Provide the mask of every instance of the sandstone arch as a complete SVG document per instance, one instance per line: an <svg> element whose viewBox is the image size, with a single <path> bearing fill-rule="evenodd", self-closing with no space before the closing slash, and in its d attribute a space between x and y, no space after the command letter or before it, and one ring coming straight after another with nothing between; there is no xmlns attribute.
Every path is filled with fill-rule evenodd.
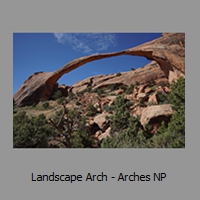
<svg viewBox="0 0 200 200"><path fill-rule="evenodd" d="M117 52L86 56L76 59L68 63L64 66L57 70L53 72L43 72L35 73L28 78L14 95L14 99L17 105L20 106L30 105L34 103L39 101L41 98L48 99L51 97L53 90L55 84L60 77L69 72L89 62L96 60L117 56L123 55L142 56L147 58L147 59L156 61L164 72L166 77L171 81L178 78L180 76L185 76L185 33L170 33L168 34L163 34L163 36L157 39L147 43L123 51Z"/></svg>

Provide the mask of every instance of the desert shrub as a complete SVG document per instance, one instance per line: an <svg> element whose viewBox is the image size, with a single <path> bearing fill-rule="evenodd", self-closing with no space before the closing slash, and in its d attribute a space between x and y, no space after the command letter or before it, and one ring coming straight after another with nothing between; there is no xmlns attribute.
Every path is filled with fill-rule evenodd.
<svg viewBox="0 0 200 200"><path fill-rule="evenodd" d="M130 116L130 113L126 105L126 98L125 100L123 96L118 96L115 101L114 104L115 108L114 113L110 118L110 122L111 132L119 132L126 128L127 128L127 123Z"/></svg>
<svg viewBox="0 0 200 200"><path fill-rule="evenodd" d="M93 103L89 103L86 108L86 112L87 116L94 116L97 112L97 108L93 106L95 105L91 104Z"/></svg>
<svg viewBox="0 0 200 200"><path fill-rule="evenodd" d="M56 100L62 97L63 95L61 91L59 90L57 90L57 91L53 93L52 98L54 100Z"/></svg>
<svg viewBox="0 0 200 200"><path fill-rule="evenodd" d="M89 93L92 92L92 88L93 87L89 86L87 88L79 92L77 92L78 97L79 96L83 96L82 95L87 92Z"/></svg>
<svg viewBox="0 0 200 200"><path fill-rule="evenodd" d="M72 100L75 96L75 94L71 91L70 93L69 91L68 98L70 100Z"/></svg>
<svg viewBox="0 0 200 200"><path fill-rule="evenodd" d="M134 86L132 83L126 90L125 93L127 94L131 94L133 92Z"/></svg>
<svg viewBox="0 0 200 200"><path fill-rule="evenodd" d="M71 148L89 148L94 144L94 140L91 136L90 130L89 129L86 125L86 119L83 117L81 117L81 118L78 123L78 124L75 129L72 133L70 137L70 140Z"/></svg>
<svg viewBox="0 0 200 200"><path fill-rule="evenodd" d="M115 75L117 76L121 76L121 73L120 72Z"/></svg>
<svg viewBox="0 0 200 200"><path fill-rule="evenodd" d="M127 123L127 127L126 130L120 132L112 138L108 137L104 139L103 140L101 144L101 148L145 148L146 146L146 138L143 131L139 130L141 129L141 125L139 120L140 119L132 116L128 119Z"/></svg>
<svg viewBox="0 0 200 200"><path fill-rule="evenodd" d="M137 80L135 83L135 86L139 86L139 82Z"/></svg>
<svg viewBox="0 0 200 200"><path fill-rule="evenodd" d="M36 108L37 104L38 103L34 103L31 105L32 108Z"/></svg>
<svg viewBox="0 0 200 200"><path fill-rule="evenodd" d="M158 90L157 95L159 100L159 104L168 104L169 102L167 95L163 92L159 91Z"/></svg>
<svg viewBox="0 0 200 200"><path fill-rule="evenodd" d="M151 139L151 146L159 148L184 148L185 146L185 79L181 77L177 81L172 83L171 86L172 91L168 94L168 99L171 104L172 104L172 108L174 111L174 113L171 118L167 126L163 121L159 129L158 133Z"/></svg>
<svg viewBox="0 0 200 200"><path fill-rule="evenodd" d="M102 88L98 88L96 91L99 96L102 96L100 95L104 93L104 92Z"/></svg>
<svg viewBox="0 0 200 200"><path fill-rule="evenodd" d="M121 89L126 90L127 88L128 87L124 84L123 83L120 87Z"/></svg>
<svg viewBox="0 0 200 200"><path fill-rule="evenodd" d="M116 83L117 84L110 84L108 87L109 90L111 91L118 90L120 87L120 85Z"/></svg>
<svg viewBox="0 0 200 200"><path fill-rule="evenodd" d="M66 117L61 119L63 120L61 121L60 121L63 114L63 110L61 110L57 112L55 117L54 117L53 121L56 125L59 121L60 123L60 129L62 132L62 133L66 138L69 142L69 147L72 148L87 148L91 147L94 142L94 140L91 136L91 133L88 127L87 125L86 127L86 118L82 116L80 112L79 111L74 109L70 110L67 109L66 112Z"/></svg>
<svg viewBox="0 0 200 200"><path fill-rule="evenodd" d="M76 105L78 106L82 104L78 101L76 101Z"/></svg>
<svg viewBox="0 0 200 200"><path fill-rule="evenodd" d="M109 113L114 111L115 110L115 106L114 105L110 105L110 107L108 104L104 104L106 105L103 105L103 110L104 110Z"/></svg>
<svg viewBox="0 0 200 200"><path fill-rule="evenodd" d="M126 107L129 108L134 105L134 103L128 100L127 102L126 100Z"/></svg>
<svg viewBox="0 0 200 200"><path fill-rule="evenodd" d="M139 101L139 107L144 107L145 106L144 101L145 100L141 99Z"/></svg>
<svg viewBox="0 0 200 200"><path fill-rule="evenodd" d="M48 103L47 101L42 104L42 105L44 109L48 109L49 107L49 101Z"/></svg>
<svg viewBox="0 0 200 200"><path fill-rule="evenodd" d="M62 96L64 97L62 97L58 99L57 98L57 103L60 105L64 103L66 97Z"/></svg>
<svg viewBox="0 0 200 200"><path fill-rule="evenodd" d="M168 94L168 98L170 102L173 106L173 110L175 110L175 111L180 109L185 108L185 78L181 77L176 81L178 82L173 82L171 85L171 89L172 91Z"/></svg>
<svg viewBox="0 0 200 200"><path fill-rule="evenodd" d="M13 116L13 147L16 148L44 148L48 147L48 138L53 135L54 135L54 131L50 125L48 123L45 116L43 114L38 116L39 117L28 117L25 112L21 112L16 115Z"/></svg>

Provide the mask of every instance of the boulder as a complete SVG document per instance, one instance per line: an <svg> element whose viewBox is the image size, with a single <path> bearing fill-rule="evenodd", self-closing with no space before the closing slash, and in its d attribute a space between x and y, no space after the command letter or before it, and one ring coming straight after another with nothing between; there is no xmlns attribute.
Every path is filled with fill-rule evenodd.
<svg viewBox="0 0 200 200"><path fill-rule="evenodd" d="M144 93L139 93L137 96L138 101L140 99L141 99L145 100L147 97L148 96Z"/></svg>
<svg viewBox="0 0 200 200"><path fill-rule="evenodd" d="M144 128L145 128L145 125L148 124L152 126L154 129L154 125L161 124L162 121L169 122L171 115L172 117L173 111L171 105L172 104L165 104L161 105L155 105L147 107L143 109L142 114L140 120L140 121Z"/></svg>
<svg viewBox="0 0 200 200"><path fill-rule="evenodd" d="M98 123L98 125L103 132L107 129L109 125L109 122L110 121L106 120L106 116L110 116L110 114L108 113L102 113L94 117L94 121L97 125Z"/></svg>

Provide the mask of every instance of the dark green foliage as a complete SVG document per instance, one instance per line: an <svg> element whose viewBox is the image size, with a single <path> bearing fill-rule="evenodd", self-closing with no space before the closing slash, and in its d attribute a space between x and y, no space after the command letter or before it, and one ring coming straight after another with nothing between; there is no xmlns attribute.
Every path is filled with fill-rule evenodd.
<svg viewBox="0 0 200 200"><path fill-rule="evenodd" d="M48 109L49 107L49 102L44 102L42 105L44 109Z"/></svg>
<svg viewBox="0 0 200 200"><path fill-rule="evenodd" d="M103 110L104 110L109 113L113 112L115 110L115 106L113 105L108 106L108 104L104 104L106 105L103 105Z"/></svg>
<svg viewBox="0 0 200 200"><path fill-rule="evenodd" d="M114 114L110 117L110 122L111 132L119 132L126 128L127 128L128 118L129 120L130 114L130 113L127 107L126 102L127 100L122 96L118 96L114 102L115 110Z"/></svg>
<svg viewBox="0 0 200 200"><path fill-rule="evenodd" d="M126 100L126 107L129 108L134 105L134 103L128 100L127 102Z"/></svg>
<svg viewBox="0 0 200 200"><path fill-rule="evenodd" d="M93 137L92 139L91 134L88 127L86 127L86 120L85 118L81 118L78 123L78 125L72 133L70 137L70 140L71 148L90 148L94 142Z"/></svg>
<svg viewBox="0 0 200 200"><path fill-rule="evenodd" d="M78 101L76 101L76 105L79 106L82 104Z"/></svg>
<svg viewBox="0 0 200 200"><path fill-rule="evenodd" d="M135 83L135 86L139 86L139 82L137 80Z"/></svg>
<svg viewBox="0 0 200 200"><path fill-rule="evenodd" d="M97 112L97 108L92 105L94 104L90 103L89 103L86 108L86 112L87 116L94 116Z"/></svg>
<svg viewBox="0 0 200 200"><path fill-rule="evenodd" d="M144 101L145 100L141 99L139 101L139 107L144 107L145 106Z"/></svg>
<svg viewBox="0 0 200 200"><path fill-rule="evenodd" d="M127 85L122 84L120 87L120 89L126 90L127 89Z"/></svg>
<svg viewBox="0 0 200 200"><path fill-rule="evenodd" d="M177 80L176 84L175 82L172 83L171 88L172 90L168 96L168 98L170 102L173 106L173 110L177 110L185 108L185 78L181 77Z"/></svg>
<svg viewBox="0 0 200 200"><path fill-rule="evenodd" d="M39 102L40 101L41 102L45 102L47 100L44 98L40 98Z"/></svg>
<svg viewBox="0 0 200 200"><path fill-rule="evenodd" d="M62 97L63 95L61 91L60 90L56 90L58 91L54 92L53 96L52 94L52 99L55 100L56 100Z"/></svg>
<svg viewBox="0 0 200 200"><path fill-rule="evenodd" d="M31 106L32 108L36 108L37 104L35 103L34 102Z"/></svg>
<svg viewBox="0 0 200 200"><path fill-rule="evenodd" d="M117 90L121 87L120 86L119 84L110 84L108 87L109 90L112 91Z"/></svg>
<svg viewBox="0 0 200 200"><path fill-rule="evenodd" d="M38 116L39 117L28 117L25 112L21 112L13 116L13 147L16 148L44 148L48 147L48 138L54 134L54 130L52 128L47 122L46 118L43 114Z"/></svg>
<svg viewBox="0 0 200 200"><path fill-rule="evenodd" d="M82 116L80 112L79 111L74 109L72 110L70 110L66 109L66 118L62 118L62 121L60 126L62 133L66 138L69 142L69 147L72 148L90 148L94 142L93 138L91 137L91 133L89 129L86 125L86 118ZM55 118L54 116L53 122L56 124L60 121L61 117L63 114L63 110L61 110L57 112Z"/></svg>
<svg viewBox="0 0 200 200"><path fill-rule="evenodd" d="M100 95L104 93L104 92L102 88L98 88L97 91L96 91L99 96L102 96Z"/></svg>
<svg viewBox="0 0 200 200"><path fill-rule="evenodd" d="M144 132L139 129L141 129L141 125L139 120L140 119L132 116L130 116L127 122L127 126L126 130L120 132L112 138L110 138L108 137L103 140L101 144L101 148L145 148L146 144L146 138Z"/></svg>
<svg viewBox="0 0 200 200"><path fill-rule="evenodd" d="M127 94L131 94L133 92L134 86L132 83L126 90L125 93Z"/></svg>
<svg viewBox="0 0 200 200"><path fill-rule="evenodd" d="M75 94L71 91L70 93L69 91L68 98L70 100L72 100L75 96Z"/></svg>
<svg viewBox="0 0 200 200"><path fill-rule="evenodd" d="M57 98L57 103L61 105L64 103L66 97L62 96L64 97L62 97L58 99Z"/></svg>
<svg viewBox="0 0 200 200"><path fill-rule="evenodd" d="M79 96L83 96L82 95L87 92L89 93L92 92L92 88L93 87L89 86L87 88L79 92L77 92L78 97Z"/></svg>
<svg viewBox="0 0 200 200"><path fill-rule="evenodd" d="M117 76L121 76L121 73L120 72L115 75Z"/></svg>
<svg viewBox="0 0 200 200"><path fill-rule="evenodd" d="M163 92L159 91L157 93L159 104L168 104L169 102L167 95Z"/></svg>
<svg viewBox="0 0 200 200"><path fill-rule="evenodd" d="M168 96L169 101L172 105L173 110L175 111L171 118L171 119L167 127L163 122L161 127L159 128L159 132L152 138L151 145L158 148L184 148L185 146L185 79L181 77L182 78L179 78L177 82L172 83L171 87L172 89L171 93Z"/></svg>

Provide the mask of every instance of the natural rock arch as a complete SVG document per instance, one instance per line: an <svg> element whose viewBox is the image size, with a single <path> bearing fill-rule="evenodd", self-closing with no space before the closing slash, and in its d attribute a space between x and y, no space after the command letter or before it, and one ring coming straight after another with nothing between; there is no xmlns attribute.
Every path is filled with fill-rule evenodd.
<svg viewBox="0 0 200 200"><path fill-rule="evenodd" d="M173 33L171 34L163 34L163 36L159 38L136 47L131 48L123 51L117 52L86 56L76 59L68 63L61 68L53 72L39 72L35 73L28 78L14 95L14 99L17 105L20 106L30 105L38 101L42 98L47 99L51 98L53 91L54 86L59 78L65 74L89 62L106 58L123 55L142 56L147 58L147 59L156 61L164 72L166 77L168 78L170 82L174 79L176 79L180 76L185 76L185 33Z"/></svg>

